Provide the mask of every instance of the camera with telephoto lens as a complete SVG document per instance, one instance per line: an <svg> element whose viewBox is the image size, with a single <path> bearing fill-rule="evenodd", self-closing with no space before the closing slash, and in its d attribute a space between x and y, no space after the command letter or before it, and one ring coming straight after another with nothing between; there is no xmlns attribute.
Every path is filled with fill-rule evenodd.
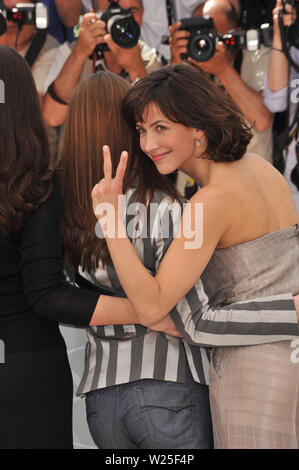
<svg viewBox="0 0 299 470"><path fill-rule="evenodd" d="M292 46L298 49L299 49L299 0L283 0L283 13L285 12L285 8L286 4L288 4L292 6L292 7L296 12L296 18L292 25L286 28L285 31L285 36L286 42L289 46L290 47Z"/></svg>
<svg viewBox="0 0 299 470"><path fill-rule="evenodd" d="M140 34L140 28L133 15L130 10L125 10L119 6L119 0L109 0L110 4L106 10L100 15L100 19L105 22L107 31L111 36L114 42L119 46L126 49L130 49L137 45ZM96 51L105 51L109 50L107 44L101 44L96 47Z"/></svg>
<svg viewBox="0 0 299 470"><path fill-rule="evenodd" d="M48 13L48 9L43 3L39 2L35 4L29 3L17 3L15 7L11 9L6 7L1 1L0 4L0 36L6 32L7 26L7 21L11 21L17 24L21 27L26 24L27 25L34 25L38 29L47 29L49 22Z"/></svg>
<svg viewBox="0 0 299 470"><path fill-rule="evenodd" d="M235 30L222 36L218 34L212 18L206 15L202 17L197 17L182 19L180 29L189 31L190 34L187 45L187 54L181 54L182 59L186 59L187 57L191 57L199 62L204 62L210 60L215 53L217 42L222 41L229 50L233 51L241 48L245 48L250 51L255 51L263 44L271 47L273 35L273 28L268 24L262 24L259 29L239 30Z"/></svg>

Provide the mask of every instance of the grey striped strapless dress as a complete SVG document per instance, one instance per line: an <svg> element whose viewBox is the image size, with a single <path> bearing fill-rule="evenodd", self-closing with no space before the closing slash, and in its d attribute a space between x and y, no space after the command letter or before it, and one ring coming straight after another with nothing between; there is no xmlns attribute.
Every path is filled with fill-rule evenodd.
<svg viewBox="0 0 299 470"><path fill-rule="evenodd" d="M261 345L234 347L221 347L213 349L210 373L210 396L213 420L215 448L298 448L299 438L299 339L292 341L282 341ZM299 224L267 234L254 240L223 249L216 250L201 278L206 292L212 305L227 304L275 294L290 293L297 294L299 290Z"/></svg>

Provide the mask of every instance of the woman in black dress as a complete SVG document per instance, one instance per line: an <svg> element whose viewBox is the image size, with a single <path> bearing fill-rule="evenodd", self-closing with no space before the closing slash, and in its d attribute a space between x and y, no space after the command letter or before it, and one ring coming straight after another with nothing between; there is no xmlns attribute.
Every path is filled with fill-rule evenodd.
<svg viewBox="0 0 299 470"><path fill-rule="evenodd" d="M5 347L4 363L0 363L0 448L72 448L72 379L65 346L57 321L62 321L80 325L88 325L98 300L98 294L89 292L83 294L78 289L65 285L63 279L63 263L59 240L60 196L58 183L49 169L49 155L47 137L44 129L36 90L30 70L19 54L9 47L0 46L0 69L5 91L5 103L0 105L0 325L0 338Z"/></svg>

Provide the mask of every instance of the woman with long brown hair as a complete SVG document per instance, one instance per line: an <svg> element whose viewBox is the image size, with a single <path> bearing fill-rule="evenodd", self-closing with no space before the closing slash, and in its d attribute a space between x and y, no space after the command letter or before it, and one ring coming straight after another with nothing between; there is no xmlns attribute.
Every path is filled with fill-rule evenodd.
<svg viewBox="0 0 299 470"><path fill-rule="evenodd" d="M252 304L245 315L248 302L254 297L285 294L288 290L297 295L299 288L299 216L285 180L273 167L258 156L244 153L251 136L242 116L230 98L203 73L185 65L162 69L139 81L128 93L124 106L124 117L138 133L145 160L151 161L163 176L179 168L196 180L201 188L185 207L179 231L162 262L156 278L149 274L136 256L127 237L123 236L126 228L119 219L119 197L122 193L122 182L128 156L127 152L123 152L115 178L112 174L109 149L105 148L104 177L92 192L95 213L102 224L101 204L112 209L121 236L116 236L104 225L103 230L112 259L120 281L141 322L148 325L162 319L179 303L172 316L185 339L192 344L214 346L210 374L210 392L215 444L219 448L297 448L299 443L299 365L293 350L295 346L289 339L298 337L298 323L283 311L276 312L275 303L264 303L268 318L263 325ZM186 294L201 275L204 291L202 303ZM210 302L214 305L222 305L223 315L214 315L203 305ZM243 314L237 317L234 305L225 307L232 302L242 302ZM200 306L194 316L189 306L197 301ZM184 295L188 298L188 304L179 302ZM278 324L272 325L275 317ZM185 230L189 226L194 230Z"/></svg>
<svg viewBox="0 0 299 470"><path fill-rule="evenodd" d="M204 368L194 367L192 373L190 363L198 362L198 357L207 364L207 356L204 349L193 352L181 339L162 334L163 325L155 325L156 332L135 324L136 317L128 299L110 299L117 301L122 300L128 304L127 309L131 308L131 324L115 325L111 316L111 325L106 327L88 328L88 344L86 352L85 368L78 394L86 395L87 418L90 430L95 442L99 448L131 449L168 448L211 448L213 444L207 385L199 383L199 376L204 375ZM62 152L59 167L63 198L62 211L62 229L66 263L75 274L75 279L82 287L90 285L93 290L104 287L113 295L123 297L124 293L112 265L105 240L95 229L95 220L90 195L91 189L103 174L103 145L109 143L112 153L112 164L114 171L119 163L119 156L122 149L129 148L131 157L128 162L128 169L124 181L124 190L127 200L127 219L134 223L132 243L147 268L154 274L172 238L171 234L164 238L158 233L154 235L148 231L148 238L143 237L135 226L144 222L138 211L150 201L156 204L155 218L162 219L165 203L169 208L173 200L179 204L179 196L166 177L162 176L150 163L141 167L140 161L142 157L134 129L130 128L121 113L122 102L130 86L123 78L109 72L101 72L91 76L79 85L73 94L68 114ZM121 318L121 310L116 303L114 314Z"/></svg>

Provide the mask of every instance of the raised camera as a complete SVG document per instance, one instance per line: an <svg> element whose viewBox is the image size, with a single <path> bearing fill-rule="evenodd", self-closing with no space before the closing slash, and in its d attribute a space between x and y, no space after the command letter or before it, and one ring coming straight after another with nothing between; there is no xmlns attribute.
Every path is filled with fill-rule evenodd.
<svg viewBox="0 0 299 470"><path fill-rule="evenodd" d="M100 19L106 23L106 27L108 32L111 36L114 42L119 46L126 49L133 48L138 42L140 34L140 28L138 24L135 20L133 15L130 10L126 10L120 7L118 0L109 0L110 4L100 17ZM101 47L101 50L107 50L107 45L105 48Z"/></svg>
<svg viewBox="0 0 299 470"><path fill-rule="evenodd" d="M2 4L2 7L0 7L0 36L6 32L7 26L7 21L11 21L17 24L21 27L22 25L29 24L34 25L38 29L47 29L49 23L48 14L48 9L43 3L39 2L34 5L31 3L17 3L15 7L11 9L7 8Z"/></svg>
<svg viewBox="0 0 299 470"><path fill-rule="evenodd" d="M182 54L182 59L186 59L187 57L191 57L197 61L200 62L208 61L214 54L219 36L214 25L213 19L208 16L201 17L185 18L181 20L181 25L180 30L187 30L190 34L187 46L187 54Z"/></svg>

